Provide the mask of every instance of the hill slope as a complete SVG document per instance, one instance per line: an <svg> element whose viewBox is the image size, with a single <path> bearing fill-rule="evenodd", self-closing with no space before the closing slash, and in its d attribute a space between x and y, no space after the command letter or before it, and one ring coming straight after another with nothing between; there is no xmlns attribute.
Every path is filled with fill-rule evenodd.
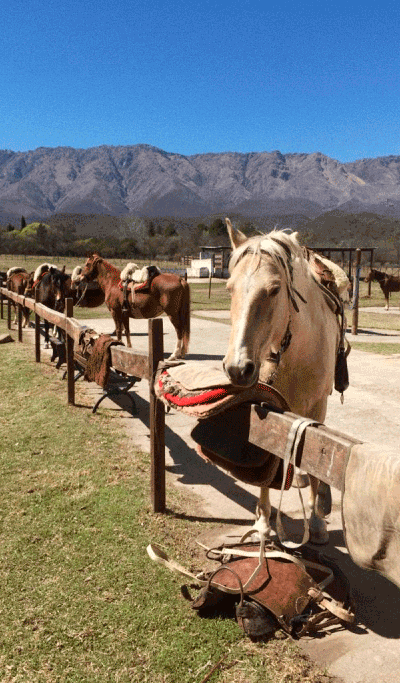
<svg viewBox="0 0 400 683"><path fill-rule="evenodd" d="M296 214L313 218L327 211L339 208L349 213L368 211L389 215L400 215L400 157L369 159L344 164L321 154L283 154L279 152L203 154L188 156L171 153L146 145L116 147L104 146L84 150L67 147L38 149L26 152L0 151L0 222L19 221L22 214L29 220L45 219L56 213L167 216L187 218L205 215L215 212L235 213L251 217L270 215Z"/></svg>

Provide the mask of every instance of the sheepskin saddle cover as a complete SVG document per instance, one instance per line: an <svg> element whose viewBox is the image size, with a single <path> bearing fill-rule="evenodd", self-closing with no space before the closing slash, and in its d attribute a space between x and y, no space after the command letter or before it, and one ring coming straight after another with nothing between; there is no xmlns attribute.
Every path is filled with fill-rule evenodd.
<svg viewBox="0 0 400 683"><path fill-rule="evenodd" d="M283 396L272 387L262 383L258 383L249 388L243 388L232 385L222 369L195 362L178 362L160 364L156 374L154 388L156 396L168 406L187 414L198 419L205 419L224 411L233 406L249 401L255 403L266 403L273 408L282 411L290 410Z"/></svg>
<svg viewBox="0 0 400 683"><path fill-rule="evenodd" d="M155 395L167 405L199 420L191 435L197 445L197 451L201 457L223 468L239 480L250 484L281 489L283 477L283 460L249 442L251 411L251 404L264 404L268 409L282 412L291 410L282 395L272 387L259 383L250 388L242 388L233 386L220 368L205 366L201 363L189 362L172 365L164 364L157 371L155 381ZM284 485L285 489L290 488L293 476L293 468L290 468Z"/></svg>

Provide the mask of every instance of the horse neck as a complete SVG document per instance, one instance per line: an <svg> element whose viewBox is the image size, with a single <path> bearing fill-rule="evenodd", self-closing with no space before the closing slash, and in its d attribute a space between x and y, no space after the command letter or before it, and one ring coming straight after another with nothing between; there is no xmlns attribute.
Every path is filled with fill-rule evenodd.
<svg viewBox="0 0 400 683"><path fill-rule="evenodd" d="M332 389L339 330L337 318L326 302L322 291L307 268L295 267L294 272L293 286L308 303L304 303L294 294L299 309L298 313L290 302L290 330L292 334L291 342L288 348L283 354L274 386L283 393L293 411L297 414L323 421L326 413L326 399Z"/></svg>
<svg viewBox="0 0 400 683"><path fill-rule="evenodd" d="M121 271L107 261L102 260L97 263L97 280L101 289L105 292L112 286L118 283L120 279L120 273Z"/></svg>

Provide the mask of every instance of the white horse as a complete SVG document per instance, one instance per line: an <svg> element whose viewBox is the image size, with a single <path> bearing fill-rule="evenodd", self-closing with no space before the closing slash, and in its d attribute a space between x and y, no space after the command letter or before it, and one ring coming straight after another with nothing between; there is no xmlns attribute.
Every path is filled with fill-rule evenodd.
<svg viewBox="0 0 400 683"><path fill-rule="evenodd" d="M337 354L341 337L341 328L334 302L320 285L303 249L297 241L297 234L280 231L248 238L225 219L233 250L230 265L230 277L227 287L231 295L231 331L228 349L223 362L225 372L233 384L243 387L251 386L259 380L271 384L283 395L293 413L322 423L326 417L327 400L333 389ZM326 522L317 504L318 479L310 476L311 492L309 504L311 513L309 521L310 537L313 542L325 544L328 540ZM255 527L265 539L272 530L269 522L271 510L268 488L262 488L257 508Z"/></svg>

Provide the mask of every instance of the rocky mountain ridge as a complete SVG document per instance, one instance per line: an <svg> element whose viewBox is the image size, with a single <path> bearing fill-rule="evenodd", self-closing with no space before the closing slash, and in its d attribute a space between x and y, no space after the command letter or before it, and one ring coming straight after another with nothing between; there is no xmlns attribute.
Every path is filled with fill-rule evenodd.
<svg viewBox="0 0 400 683"><path fill-rule="evenodd" d="M400 216L400 155L342 163L318 152L313 154L269 152L239 153L234 152L200 154L188 156L167 152L148 145L141 144L132 146L103 146L86 149L75 149L70 147L42 148L26 152L0 151L0 222L19 221L22 214L28 220L43 220L58 213L154 216L198 217L218 212L241 214L244 218L264 215L297 214L312 218L334 209L350 212L372 211L384 215Z"/></svg>

